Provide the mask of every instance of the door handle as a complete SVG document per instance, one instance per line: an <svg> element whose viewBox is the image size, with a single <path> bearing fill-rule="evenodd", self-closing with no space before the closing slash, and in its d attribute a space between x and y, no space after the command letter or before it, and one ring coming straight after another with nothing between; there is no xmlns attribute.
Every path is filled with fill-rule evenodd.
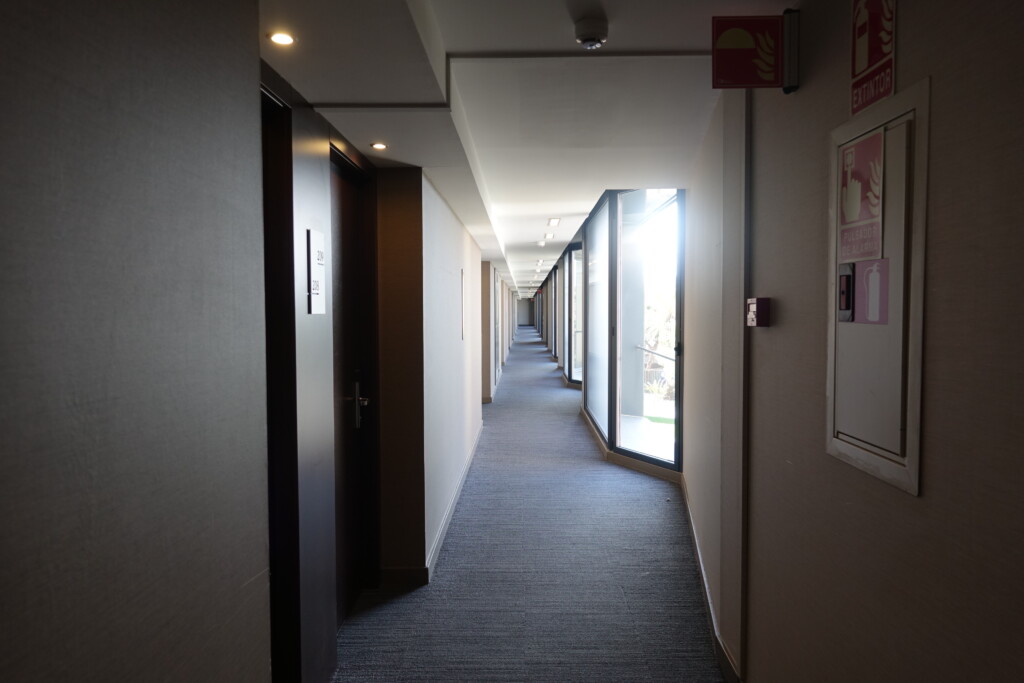
<svg viewBox="0 0 1024 683"><path fill-rule="evenodd" d="M353 383L354 397L345 397L345 400L352 401L354 408L354 420L353 425L354 429L360 429L362 422L362 409L370 405L370 398L361 396L360 383L357 381Z"/></svg>

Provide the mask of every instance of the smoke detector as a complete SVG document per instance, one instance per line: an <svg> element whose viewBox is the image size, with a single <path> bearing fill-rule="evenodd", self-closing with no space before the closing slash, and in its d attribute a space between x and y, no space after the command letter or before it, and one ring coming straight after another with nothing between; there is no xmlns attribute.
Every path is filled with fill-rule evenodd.
<svg viewBox="0 0 1024 683"><path fill-rule="evenodd" d="M600 48L607 40L608 32L608 24L606 19L602 18L586 18L580 20L575 23L575 32L576 42L583 46L587 50L592 50Z"/></svg>

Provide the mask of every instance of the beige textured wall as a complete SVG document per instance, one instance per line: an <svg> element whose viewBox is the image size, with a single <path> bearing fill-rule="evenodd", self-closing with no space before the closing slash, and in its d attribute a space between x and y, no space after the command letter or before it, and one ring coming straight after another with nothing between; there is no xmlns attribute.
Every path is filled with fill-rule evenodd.
<svg viewBox="0 0 1024 683"><path fill-rule="evenodd" d="M1019 128L1024 89L1019 46L1024 4L1007 1L978 5L949 1L899 0L897 35L897 90L929 75L932 81L924 342L921 496L915 498L824 454L827 266L828 132L849 118L849 2L802 1L801 89L793 95L759 90L754 97L752 283L755 295L775 297L775 324L751 335L751 445L749 465L749 682L818 681L880 682L1018 680L1022 669L1016 652L1024 634L1021 618L1024 522L1024 423L1021 419L1024 377L1018 342L1024 327L1009 306L1015 294L1011 278L1024 247L1018 204L1024 169L1024 136Z"/></svg>

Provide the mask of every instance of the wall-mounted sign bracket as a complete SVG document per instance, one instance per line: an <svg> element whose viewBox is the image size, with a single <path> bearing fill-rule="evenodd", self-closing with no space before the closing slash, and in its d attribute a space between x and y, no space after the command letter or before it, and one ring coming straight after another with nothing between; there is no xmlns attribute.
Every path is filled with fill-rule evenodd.
<svg viewBox="0 0 1024 683"><path fill-rule="evenodd" d="M712 16L712 87L717 89L740 88L782 88L786 94L798 89L799 25L799 10L787 10L781 15L755 16Z"/></svg>

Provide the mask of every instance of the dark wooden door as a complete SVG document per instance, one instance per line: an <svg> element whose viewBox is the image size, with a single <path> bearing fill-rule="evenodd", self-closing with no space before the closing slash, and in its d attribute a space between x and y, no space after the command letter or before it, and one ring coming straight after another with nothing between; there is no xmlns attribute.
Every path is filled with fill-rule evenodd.
<svg viewBox="0 0 1024 683"><path fill-rule="evenodd" d="M334 342L337 507L338 615L341 621L350 613L360 589L377 583L378 529L376 421L375 294L375 195L371 174L351 163L340 153L334 152L331 165L332 231L334 250L335 333Z"/></svg>

